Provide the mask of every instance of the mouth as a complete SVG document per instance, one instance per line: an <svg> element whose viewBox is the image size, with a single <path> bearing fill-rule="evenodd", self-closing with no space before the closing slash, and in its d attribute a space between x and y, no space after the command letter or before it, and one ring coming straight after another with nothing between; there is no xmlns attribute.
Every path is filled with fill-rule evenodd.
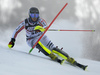
<svg viewBox="0 0 100 75"><path fill-rule="evenodd" d="M36 21L38 19L34 17L34 18L31 19L34 21Z"/></svg>

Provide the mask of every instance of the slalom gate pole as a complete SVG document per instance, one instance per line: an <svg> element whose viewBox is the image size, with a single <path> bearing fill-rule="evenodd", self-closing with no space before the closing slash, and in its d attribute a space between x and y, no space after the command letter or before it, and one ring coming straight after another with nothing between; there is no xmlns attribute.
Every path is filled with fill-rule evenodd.
<svg viewBox="0 0 100 75"><path fill-rule="evenodd" d="M69 30L57 29L50 29L47 31L79 31L90 32L95 32L95 30Z"/></svg>
<svg viewBox="0 0 100 75"><path fill-rule="evenodd" d="M47 31L50 27L60 14L68 4L69 3L66 3L56 16L49 25L41 36L31 49L29 52L30 54L34 48L37 44Z"/></svg>

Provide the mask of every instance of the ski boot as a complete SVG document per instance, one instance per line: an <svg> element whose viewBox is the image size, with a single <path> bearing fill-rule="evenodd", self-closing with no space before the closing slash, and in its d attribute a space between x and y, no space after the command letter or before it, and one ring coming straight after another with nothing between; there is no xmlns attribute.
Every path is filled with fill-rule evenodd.
<svg viewBox="0 0 100 75"><path fill-rule="evenodd" d="M48 56L53 60L56 61L62 65L63 64L65 60L63 58L62 60L58 59L58 57L52 53Z"/></svg>

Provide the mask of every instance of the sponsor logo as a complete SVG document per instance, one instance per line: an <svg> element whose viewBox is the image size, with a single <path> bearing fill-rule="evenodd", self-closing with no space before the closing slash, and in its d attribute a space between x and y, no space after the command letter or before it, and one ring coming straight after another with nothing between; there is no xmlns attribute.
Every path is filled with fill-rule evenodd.
<svg viewBox="0 0 100 75"><path fill-rule="evenodd" d="M30 31L34 31L34 27L28 27L27 30Z"/></svg>

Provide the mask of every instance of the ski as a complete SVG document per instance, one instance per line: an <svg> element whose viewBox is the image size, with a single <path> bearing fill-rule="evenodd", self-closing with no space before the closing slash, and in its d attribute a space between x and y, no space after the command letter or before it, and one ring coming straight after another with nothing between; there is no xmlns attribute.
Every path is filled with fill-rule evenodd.
<svg viewBox="0 0 100 75"><path fill-rule="evenodd" d="M89 65L83 65L79 63L75 62L77 63L75 65L80 68L84 70L85 72L86 70L88 66Z"/></svg>

